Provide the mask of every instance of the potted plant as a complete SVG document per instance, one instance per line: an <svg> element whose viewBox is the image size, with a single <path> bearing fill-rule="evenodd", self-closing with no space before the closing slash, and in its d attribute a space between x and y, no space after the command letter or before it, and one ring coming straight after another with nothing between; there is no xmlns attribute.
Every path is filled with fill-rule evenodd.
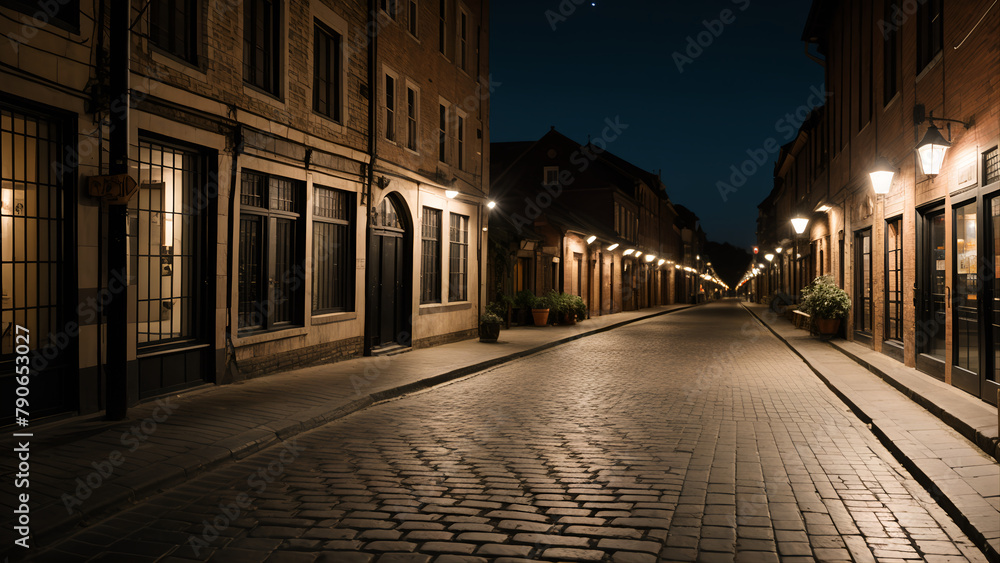
<svg viewBox="0 0 1000 563"><path fill-rule="evenodd" d="M494 312L490 311L489 305L486 312L482 314L480 318L479 333L480 342L493 343L497 342L500 333L502 320L500 316Z"/></svg>
<svg viewBox="0 0 1000 563"><path fill-rule="evenodd" d="M816 278L810 285L803 289L803 298L800 308L811 315L820 334L825 337L831 337L837 333L842 319L846 317L851 307L851 303L849 295L835 284L833 277L829 275L825 275Z"/></svg>
<svg viewBox="0 0 1000 563"><path fill-rule="evenodd" d="M552 321L555 323L568 324L565 318L567 310L567 299L568 295L551 289L546 295Z"/></svg>
<svg viewBox="0 0 1000 563"><path fill-rule="evenodd" d="M550 309L550 302L548 297L535 297L531 307L531 312L535 326L547 326Z"/></svg>

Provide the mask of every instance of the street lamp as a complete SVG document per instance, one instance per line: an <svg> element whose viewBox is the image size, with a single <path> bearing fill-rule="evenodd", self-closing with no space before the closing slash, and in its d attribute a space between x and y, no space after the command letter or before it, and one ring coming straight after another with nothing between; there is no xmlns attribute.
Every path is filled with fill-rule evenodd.
<svg viewBox="0 0 1000 563"><path fill-rule="evenodd" d="M607 251L613 251L619 247L619 245L618 243L614 243L607 248Z"/></svg>
<svg viewBox="0 0 1000 563"><path fill-rule="evenodd" d="M587 240L587 244L589 245L596 241L597 237L595 236L590 236Z"/></svg>
<svg viewBox="0 0 1000 563"><path fill-rule="evenodd" d="M792 226L796 234L803 234L808 224L809 219L801 215L797 215L797 216L791 219Z"/></svg>
<svg viewBox="0 0 1000 563"><path fill-rule="evenodd" d="M769 253L765 255L765 259L769 262L772 262L775 256L774 254L770 253Z"/></svg>
<svg viewBox="0 0 1000 563"><path fill-rule="evenodd" d="M459 195L459 192L456 190L447 190L446 189L445 194L448 199L453 199Z"/></svg>
<svg viewBox="0 0 1000 563"><path fill-rule="evenodd" d="M941 134L939 129L932 122L924 136L916 148L921 164L922 169L925 175L933 177L939 174L946 151L952 145Z"/></svg>
<svg viewBox="0 0 1000 563"><path fill-rule="evenodd" d="M487 203L487 207L492 210L493 209L496 207L496 202L494 201L490 201Z"/></svg>
<svg viewBox="0 0 1000 563"><path fill-rule="evenodd" d="M881 155L876 161L874 167L869 173L871 180L874 193L878 195L885 195L890 191L893 178L895 174L895 169L890 161Z"/></svg>

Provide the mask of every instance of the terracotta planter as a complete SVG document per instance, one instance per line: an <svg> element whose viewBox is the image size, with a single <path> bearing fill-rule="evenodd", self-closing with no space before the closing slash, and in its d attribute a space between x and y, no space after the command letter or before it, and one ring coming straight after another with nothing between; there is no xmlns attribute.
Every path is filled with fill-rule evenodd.
<svg viewBox="0 0 1000 563"><path fill-rule="evenodd" d="M832 336L838 333L841 319L830 319L816 318L815 321L817 330L824 336Z"/></svg>
<svg viewBox="0 0 1000 563"><path fill-rule="evenodd" d="M533 309L531 310L535 326L546 326L548 322L549 309Z"/></svg>
<svg viewBox="0 0 1000 563"><path fill-rule="evenodd" d="M493 343L497 342L501 328L501 323L481 323L479 327L479 334L480 342Z"/></svg>
<svg viewBox="0 0 1000 563"><path fill-rule="evenodd" d="M561 323L565 325L576 325L576 313L564 313L562 316Z"/></svg>

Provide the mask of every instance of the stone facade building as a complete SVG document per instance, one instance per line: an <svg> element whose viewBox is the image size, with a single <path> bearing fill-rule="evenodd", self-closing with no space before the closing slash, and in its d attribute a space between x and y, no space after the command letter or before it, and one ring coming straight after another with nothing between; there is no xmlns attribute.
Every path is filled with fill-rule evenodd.
<svg viewBox="0 0 1000 563"><path fill-rule="evenodd" d="M3 210L1 382L5 395L11 390L17 326L30 328L35 359L31 393L39 406L32 416L92 413L105 407L110 381L103 368L112 356L126 358L125 388L128 404L203 384L230 382L296 366L469 337L475 332L480 304L484 205L488 190L488 3L459 1L165 0L131 1L127 15L113 13L125 4L99 0L54 3L10 2L1 7L0 91ZM127 202L126 240L115 239L114 202L103 195L115 181L138 184ZM128 90L115 89L116 53L128 53ZM119 295L127 303L127 322L120 324L107 307ZM127 154L116 154L115 137L127 131ZM116 161L127 165L129 180L112 176ZM126 34L114 23L127 17Z"/></svg>
<svg viewBox="0 0 1000 563"><path fill-rule="evenodd" d="M770 288L793 294L809 277L829 272L851 296L854 304L843 335L993 403L1000 388L1000 286L995 275L1000 265L1000 131L1000 11L988 1L945 3L940 1L863 3L815 0L802 39L818 47L826 70L827 105L815 124L805 126L778 163L774 191L761 206L760 244L783 246L782 269L808 254L804 276L772 275ZM932 170L918 152L936 129L950 146ZM886 194L875 193L871 172L880 169L893 174ZM805 232L796 239L788 222L796 213L811 220ZM813 172L790 177L788 171L797 168ZM792 238L795 249L779 241Z"/></svg>

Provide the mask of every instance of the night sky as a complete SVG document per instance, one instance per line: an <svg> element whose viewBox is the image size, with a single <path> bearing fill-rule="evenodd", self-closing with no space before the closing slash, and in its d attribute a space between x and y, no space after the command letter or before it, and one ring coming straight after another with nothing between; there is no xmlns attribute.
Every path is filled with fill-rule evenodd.
<svg viewBox="0 0 1000 563"><path fill-rule="evenodd" d="M553 0L493 0L491 7L491 72L498 85L492 98L491 141L537 140L552 126L581 143L601 136L609 119L628 126L607 149L643 168L661 172L671 200L691 208L700 218L708 239L748 248L754 245L757 205L770 192L776 154L763 150L770 138L782 145L791 140L800 122L785 116L820 99L812 91L823 92L823 68L805 56L800 38L810 5L809 0L608 1ZM733 166L753 172L740 188L733 181ZM748 150L768 159L761 167L749 162ZM724 201L719 189L719 181L736 189ZM689 47L689 38L708 47ZM719 19L727 9L729 24Z"/></svg>

